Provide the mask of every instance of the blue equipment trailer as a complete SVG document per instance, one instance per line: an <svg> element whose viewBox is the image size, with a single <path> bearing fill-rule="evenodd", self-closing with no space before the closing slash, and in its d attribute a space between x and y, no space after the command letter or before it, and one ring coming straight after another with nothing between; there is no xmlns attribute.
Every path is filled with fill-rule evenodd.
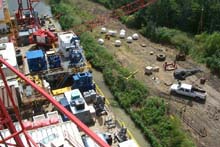
<svg viewBox="0 0 220 147"><path fill-rule="evenodd" d="M48 51L47 53L46 51L48 63L49 64L49 68L52 69L61 67L61 61L60 56L53 51Z"/></svg>
<svg viewBox="0 0 220 147"><path fill-rule="evenodd" d="M86 91L88 91L92 89L95 89L95 85L93 81L92 74L89 72L81 72L83 73L78 73L74 75L73 76L73 84L72 89L79 89L82 93Z"/></svg>
<svg viewBox="0 0 220 147"><path fill-rule="evenodd" d="M42 50L35 50L31 51L27 51L26 53L26 56L28 64L29 70L31 72L36 72L44 70L47 70L47 63L45 57L45 56Z"/></svg>

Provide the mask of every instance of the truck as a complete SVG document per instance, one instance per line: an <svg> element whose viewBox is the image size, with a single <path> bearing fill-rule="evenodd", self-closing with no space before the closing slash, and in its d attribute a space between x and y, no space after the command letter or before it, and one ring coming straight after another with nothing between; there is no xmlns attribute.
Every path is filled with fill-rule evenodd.
<svg viewBox="0 0 220 147"><path fill-rule="evenodd" d="M170 93L171 95L175 95L176 94L190 97L197 101L205 101L207 96L207 94L205 90L201 89L189 84L181 83L180 82L177 84L172 84L170 88Z"/></svg>

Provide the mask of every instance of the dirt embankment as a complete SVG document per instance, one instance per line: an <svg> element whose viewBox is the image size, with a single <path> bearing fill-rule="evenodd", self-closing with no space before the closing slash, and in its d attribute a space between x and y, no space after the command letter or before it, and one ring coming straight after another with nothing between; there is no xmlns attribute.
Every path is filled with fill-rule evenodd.
<svg viewBox="0 0 220 147"><path fill-rule="evenodd" d="M164 62L158 62L156 59L156 55L162 53L167 55L166 61L169 63L173 62L177 53L175 49L159 44L152 43L147 39L140 35L140 37L137 41L133 41L132 43L128 44L125 39L121 39L122 43L121 47L115 47L114 43L116 39L119 39L118 35L115 37L111 37L110 40L105 40L104 46L112 53L121 65L128 68L132 71L138 70L138 72L134 77L144 82L149 89L151 94L164 97L170 105L170 114L177 114L181 117L183 121L184 127L188 132L192 134L199 147L215 147L219 146L220 142L220 97L220 80L216 77L210 73L210 72L205 66L197 64L188 57L187 57L186 61L177 62L177 68L199 68L203 70L203 72L192 76L187 78L184 82L196 85L206 90L208 94L205 104L200 103L193 101L187 100L183 98L171 96L168 95L169 87L168 85L174 82L176 82L173 77L173 71L164 71L163 66ZM99 14L107 10L101 6L95 3L89 1L84 3L80 2L79 6L93 14ZM110 23L103 25L108 29L120 31L120 29L126 29L126 36L131 35L136 31L127 28L118 21L116 20L111 20ZM160 67L159 72L154 72L151 76L144 75L144 68L147 66L156 66ZM94 36L98 39L99 38L105 38L106 35L100 34L100 27L97 27L93 32ZM200 84L200 78L205 77L208 79L204 86ZM147 45L144 47L140 45L143 43ZM154 53L153 55L150 55L150 51Z"/></svg>

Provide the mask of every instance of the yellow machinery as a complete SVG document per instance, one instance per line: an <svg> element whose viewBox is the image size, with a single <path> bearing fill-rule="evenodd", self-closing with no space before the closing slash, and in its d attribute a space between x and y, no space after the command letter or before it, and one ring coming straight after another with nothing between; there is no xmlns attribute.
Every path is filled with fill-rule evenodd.
<svg viewBox="0 0 220 147"><path fill-rule="evenodd" d="M53 96L59 95L64 93L65 92L72 90L71 89L71 87L66 87L62 88L53 90L52 91Z"/></svg>
<svg viewBox="0 0 220 147"><path fill-rule="evenodd" d="M3 9L4 17L4 19L2 20L0 20L0 24L6 24L10 29L11 30L7 30L10 31L9 37L11 41L15 44L16 44L16 39L15 39L17 36L16 37L17 33L17 28L14 21L13 23L12 20L10 16L9 8L8 7L7 0L1 0L0 2L0 4L1 2L0 7L1 5L0 10ZM7 31L5 32L8 33Z"/></svg>
<svg viewBox="0 0 220 147"><path fill-rule="evenodd" d="M134 75L140 70L135 70L135 71L130 73L129 76L125 77L126 81L127 80L131 78L135 76Z"/></svg>
<svg viewBox="0 0 220 147"><path fill-rule="evenodd" d="M88 62L86 62L85 66L84 66L77 68L72 68L72 72L75 73L77 73L87 71L91 71L92 67L90 63Z"/></svg>
<svg viewBox="0 0 220 147"><path fill-rule="evenodd" d="M38 75L28 75L25 77L29 78L29 79L40 87L43 87L42 81L39 77ZM17 80L21 83L25 83L22 79L18 78Z"/></svg>
<svg viewBox="0 0 220 147"><path fill-rule="evenodd" d="M1 2L0 0L0 4L2 1L2 5L1 3L0 6L2 6L0 9L3 9L4 16L4 20L0 20L0 24L4 24L2 23L6 24L10 24L11 22L9 10L7 5L6 0L2 0Z"/></svg>

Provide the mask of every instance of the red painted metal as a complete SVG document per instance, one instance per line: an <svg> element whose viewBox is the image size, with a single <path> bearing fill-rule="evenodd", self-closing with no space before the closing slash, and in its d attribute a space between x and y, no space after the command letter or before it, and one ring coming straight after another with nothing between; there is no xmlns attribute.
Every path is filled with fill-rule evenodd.
<svg viewBox="0 0 220 147"><path fill-rule="evenodd" d="M4 8L3 7L3 2L4 1L0 0L0 9Z"/></svg>
<svg viewBox="0 0 220 147"><path fill-rule="evenodd" d="M25 131L23 132L27 139L31 142L34 147L38 147L38 146L34 141L30 135Z"/></svg>
<svg viewBox="0 0 220 147"><path fill-rule="evenodd" d="M51 47L53 43L55 43L58 39L56 35L52 32L47 30L39 29L37 31L33 33L33 35L31 39L33 38L33 42L31 43L35 43L40 46L47 46ZM44 38L42 39L46 41L44 42L40 41L36 38Z"/></svg>
<svg viewBox="0 0 220 147"><path fill-rule="evenodd" d="M12 134L15 133L14 136L14 138L18 146L23 147L24 147L23 143L21 139L18 135L20 133L17 133L17 131L10 117L9 116L9 115L2 101L0 99L0 108L1 106L0 111L1 111L0 114L1 112L0 118L1 122L0 120L1 125L7 126L9 130ZM6 139L8 138L4 139L4 141L8 140ZM11 138L10 136L9 140ZM1 121L4 120L3 122Z"/></svg>
<svg viewBox="0 0 220 147"><path fill-rule="evenodd" d="M1 67L0 69L0 74L3 81L8 95L14 109L14 112L18 121L19 122L21 127L24 132L25 132L25 129L23 125L21 117L20 118L18 107L17 107L15 102L13 98L13 96L8 84L4 73ZM11 136L15 135L13 133L17 133L17 131L7 111L3 103L3 106L1 103L2 107L1 108L3 112L3 114L8 121L9 122L5 124L8 125L8 128L12 135ZM14 136L14 138L16 142L19 146L19 147L23 147L24 146L19 136L17 135ZM27 136L25 134L25 137L29 146L31 146L31 145L29 141Z"/></svg>
<svg viewBox="0 0 220 147"><path fill-rule="evenodd" d="M98 26L103 25L110 21L112 19L110 18L117 19L123 16L128 15L146 7L156 2L158 0L136 0L123 6L119 8L114 10L110 13L97 16L96 18L90 21L85 22L82 24L76 26L75 25L73 29L76 34L79 35L84 32L87 31L92 31L93 29L94 28Z"/></svg>
<svg viewBox="0 0 220 147"><path fill-rule="evenodd" d="M0 143L3 143L5 141L15 137L16 136L18 136L21 132L22 134L22 129L21 131L17 131L9 136L5 137L4 140L1 140Z"/></svg>
<svg viewBox="0 0 220 147"><path fill-rule="evenodd" d="M25 1L21 0L17 0L18 5L18 9L16 13L15 14L17 23L19 24L17 25L27 24L29 26L33 26L37 28L41 28L40 27L39 19L38 18L34 18L36 17L33 6L32 5L33 3L38 2L40 1L38 0L26 0L27 6L25 9L23 6L23 2ZM26 12L24 11L29 12L31 17L24 17L24 12Z"/></svg>
<svg viewBox="0 0 220 147"><path fill-rule="evenodd" d="M89 136L98 144L102 147L111 147L99 137L98 138L97 134L92 131L83 123L75 116L71 113L64 107L59 103L50 95L46 92L40 87L39 87L33 82L24 75L21 73L15 68L8 63L2 58L0 58L0 63L2 63L12 71L19 77L29 84L30 85L41 94L45 97L60 111L64 114L73 122L83 131ZM6 77L1 77L4 78Z"/></svg>
<svg viewBox="0 0 220 147"><path fill-rule="evenodd" d="M158 0L147 0L149 1L141 0L137 0L135 1L130 3L123 6L118 9L116 9L116 11L118 10L124 12L124 15L128 15L135 12L148 6L156 2Z"/></svg>

